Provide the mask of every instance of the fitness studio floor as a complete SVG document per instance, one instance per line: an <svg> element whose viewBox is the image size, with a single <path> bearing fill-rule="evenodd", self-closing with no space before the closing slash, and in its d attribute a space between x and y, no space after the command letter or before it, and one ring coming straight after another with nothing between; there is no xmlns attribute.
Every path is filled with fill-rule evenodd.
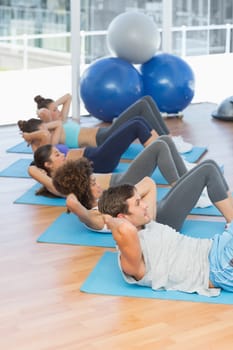
<svg viewBox="0 0 233 350"><path fill-rule="evenodd" d="M232 327L233 323L232 305L226 305L178 301L108 296L82 293L78 290L105 250L105 248L35 243L38 237L64 210L65 208L30 205L13 204L14 200L32 186L32 179L1 178L0 180L1 192L0 198L1 206L0 260L1 276L0 282L1 324L0 348L6 350L33 350L122 349L173 349L232 349L233 337ZM233 190L233 122L225 122L213 119L210 114L217 106L212 103L191 104L185 111L183 119L170 118L165 120L174 135L182 135L184 139L197 146L208 146L208 151L201 160L212 158L224 166L225 176ZM1 170L17 159L31 156L6 153L6 149L22 140L16 126L0 127L1 145L0 143ZM83 119L82 123L89 123L89 119ZM222 220L213 216L211 220ZM207 216L201 220L209 220Z"/></svg>

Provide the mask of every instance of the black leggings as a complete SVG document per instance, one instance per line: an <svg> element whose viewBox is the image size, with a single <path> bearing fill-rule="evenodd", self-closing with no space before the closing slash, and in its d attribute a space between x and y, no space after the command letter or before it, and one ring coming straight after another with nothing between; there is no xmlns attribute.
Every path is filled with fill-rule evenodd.
<svg viewBox="0 0 233 350"><path fill-rule="evenodd" d="M121 113L109 127L102 127L98 129L96 137L96 141L97 145L101 144L109 137L120 127L127 122L133 118L137 117L142 120L146 121L146 123L160 135L166 135L171 134L165 123L157 106L155 102L151 96L144 96L126 109L125 111Z"/></svg>
<svg viewBox="0 0 233 350"><path fill-rule="evenodd" d="M119 127L112 135L107 138L103 144L97 147L87 147L85 148L83 156L93 162L93 168L94 172L101 173L108 173L113 171L117 166L123 153L127 150L131 143L138 138L143 145L151 136L151 127L143 120L137 118L133 118Z"/></svg>

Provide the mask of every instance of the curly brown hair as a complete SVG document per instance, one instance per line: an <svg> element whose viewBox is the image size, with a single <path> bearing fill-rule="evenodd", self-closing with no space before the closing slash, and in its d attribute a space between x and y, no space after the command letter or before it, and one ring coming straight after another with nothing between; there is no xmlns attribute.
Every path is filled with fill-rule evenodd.
<svg viewBox="0 0 233 350"><path fill-rule="evenodd" d="M82 205L89 209L93 208L93 201L94 199L91 192L90 178L93 173L93 169L92 164L89 160L83 157L77 160L69 160L65 162L65 164L58 168L53 177L53 184L58 192L66 196L71 193L75 194L78 199Z"/></svg>

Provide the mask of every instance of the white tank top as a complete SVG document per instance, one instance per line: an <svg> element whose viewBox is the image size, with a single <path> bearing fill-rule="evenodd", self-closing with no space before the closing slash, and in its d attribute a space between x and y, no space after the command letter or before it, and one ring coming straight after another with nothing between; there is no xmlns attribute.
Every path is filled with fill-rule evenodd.
<svg viewBox="0 0 233 350"><path fill-rule="evenodd" d="M86 226L89 230L99 233L111 233L111 231L107 228L106 223L103 228L99 230L95 229L92 228L83 223L85 227ZM90 210L98 210L98 209L97 205L96 207L94 207Z"/></svg>
<svg viewBox="0 0 233 350"><path fill-rule="evenodd" d="M182 291L190 293L196 293L207 296L216 296L220 294L220 289L216 288L209 288L209 254L212 244L212 239L207 239L193 238L179 233L169 226L152 221L143 230L139 231L139 237L146 268L146 272L143 278L138 281L123 272L120 266L123 276L128 283L135 283L141 285L149 286L155 290L161 289ZM120 264L120 256L119 263Z"/></svg>

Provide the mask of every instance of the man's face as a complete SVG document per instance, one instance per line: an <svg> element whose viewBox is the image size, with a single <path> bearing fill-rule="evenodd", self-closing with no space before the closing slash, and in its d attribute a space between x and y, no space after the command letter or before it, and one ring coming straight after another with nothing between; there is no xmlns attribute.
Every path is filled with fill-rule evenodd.
<svg viewBox="0 0 233 350"><path fill-rule="evenodd" d="M147 204L142 200L139 194L135 191L134 196L130 198L127 200L128 208L128 214L124 214L123 216L139 229L144 225L150 222L151 221L151 217L149 216Z"/></svg>

